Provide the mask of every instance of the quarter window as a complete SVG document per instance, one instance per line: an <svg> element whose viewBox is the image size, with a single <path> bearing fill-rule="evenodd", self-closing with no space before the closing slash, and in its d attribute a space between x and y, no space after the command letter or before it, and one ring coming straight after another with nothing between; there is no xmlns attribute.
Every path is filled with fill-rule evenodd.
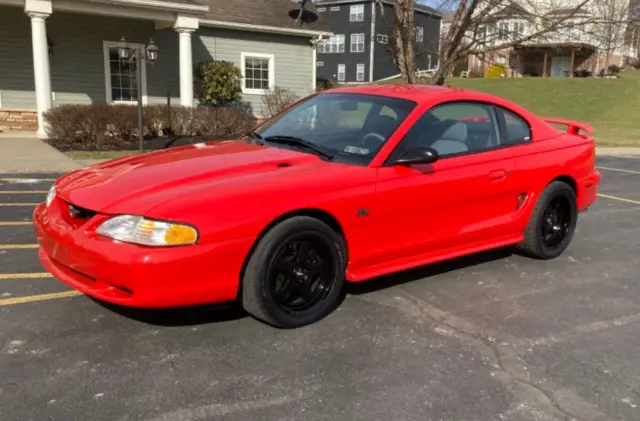
<svg viewBox="0 0 640 421"><path fill-rule="evenodd" d="M350 47L350 51L353 52L364 52L365 48L365 34L363 33L353 33L355 34L351 34L350 40L351 42Z"/></svg>
<svg viewBox="0 0 640 421"><path fill-rule="evenodd" d="M417 27L416 30L416 42L421 43L425 42L424 41L424 27Z"/></svg>
<svg viewBox="0 0 640 421"><path fill-rule="evenodd" d="M350 22L360 22L364 20L364 5L360 4L362 5L352 5L350 8Z"/></svg>
<svg viewBox="0 0 640 421"><path fill-rule="evenodd" d="M531 130L527 122L515 114L505 109L501 109L502 115L504 117L505 129L505 138L502 143L505 145L515 145L528 142L531 140Z"/></svg>

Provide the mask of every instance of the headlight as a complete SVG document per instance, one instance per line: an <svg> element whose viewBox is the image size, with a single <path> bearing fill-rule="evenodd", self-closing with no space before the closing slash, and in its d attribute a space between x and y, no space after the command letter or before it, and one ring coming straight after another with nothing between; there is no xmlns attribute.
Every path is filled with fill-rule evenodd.
<svg viewBox="0 0 640 421"><path fill-rule="evenodd" d="M198 238L198 233L195 228L187 225L165 221L151 220L140 216L128 215L120 215L112 218L102 223L97 230L98 234L120 241L148 246L171 246L195 244Z"/></svg>
<svg viewBox="0 0 640 421"><path fill-rule="evenodd" d="M49 190L46 197L45 204L46 202L46 207L49 207L55 197L56 193L55 186L52 186Z"/></svg>

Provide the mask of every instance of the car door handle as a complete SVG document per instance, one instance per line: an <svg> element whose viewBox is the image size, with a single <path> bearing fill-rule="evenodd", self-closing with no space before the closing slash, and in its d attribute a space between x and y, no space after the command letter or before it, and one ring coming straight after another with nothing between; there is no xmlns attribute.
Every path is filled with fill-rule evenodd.
<svg viewBox="0 0 640 421"><path fill-rule="evenodd" d="M506 170L495 170L490 172L489 175L489 179L492 181L498 181L506 178L507 172Z"/></svg>

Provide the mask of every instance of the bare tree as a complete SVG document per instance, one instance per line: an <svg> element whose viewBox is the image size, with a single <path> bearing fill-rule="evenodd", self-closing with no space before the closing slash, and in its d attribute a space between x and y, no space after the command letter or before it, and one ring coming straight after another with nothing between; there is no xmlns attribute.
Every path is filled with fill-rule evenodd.
<svg viewBox="0 0 640 421"><path fill-rule="evenodd" d="M620 51L630 40L628 38L628 28L634 18L630 12L630 4L629 0L599 0L592 4L593 16L589 31L590 35L601 51L605 52L605 60L604 69L606 70L609 66L611 57L616 51Z"/></svg>
<svg viewBox="0 0 640 421"><path fill-rule="evenodd" d="M404 80L409 83L415 83L415 58L416 54L438 52L438 67L430 82L441 85L445 83L448 75L454 68L455 63L472 55L485 56L489 53L508 49L514 46L534 41L550 41L563 28L579 26L588 23L582 16L588 2L597 0L579 0L568 7L566 0L521 0L517 2L510 0L445 0L437 9L441 11L448 10L450 18L443 26L440 45L435 48L428 46L422 51L416 53L413 42L415 35L415 26L412 18L416 0L393 0L396 18L390 38L391 54ZM376 0L381 10L381 17L389 27L382 0ZM518 25L505 26L500 23L505 19L518 22ZM629 1L627 0L604 0L608 1Z"/></svg>

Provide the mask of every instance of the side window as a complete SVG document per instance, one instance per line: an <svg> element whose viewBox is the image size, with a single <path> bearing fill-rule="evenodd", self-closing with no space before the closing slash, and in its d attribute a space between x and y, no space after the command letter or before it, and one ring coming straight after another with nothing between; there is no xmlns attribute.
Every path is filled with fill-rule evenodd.
<svg viewBox="0 0 640 421"><path fill-rule="evenodd" d="M502 143L505 145L516 145L528 142L531 140L531 129L527 122L515 114L505 109L500 108L500 110L504 119L505 127L505 138Z"/></svg>
<svg viewBox="0 0 640 421"><path fill-rule="evenodd" d="M482 152L500 146L499 126L496 115L492 106L480 103L468 102L456 102L439 105L426 112L412 127L407 133L396 149L392 154L393 159L414 147L430 147L436 150L441 157Z"/></svg>

